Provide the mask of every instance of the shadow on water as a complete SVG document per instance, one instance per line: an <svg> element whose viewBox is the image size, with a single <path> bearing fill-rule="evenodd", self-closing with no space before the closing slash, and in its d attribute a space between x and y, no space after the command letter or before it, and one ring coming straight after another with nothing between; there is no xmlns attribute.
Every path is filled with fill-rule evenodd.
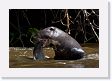
<svg viewBox="0 0 112 81"><path fill-rule="evenodd" d="M9 50L9 67L12 68L98 68L99 66L99 46L96 42L95 44L89 43L91 44L86 44L82 45L84 50L85 50L86 54L87 55L83 58L79 60L55 60L52 58L56 55L55 54L52 48L45 48L44 51L46 58L44 61L34 61L33 58L33 54L32 52L33 48L28 48L14 47L10 47Z"/></svg>

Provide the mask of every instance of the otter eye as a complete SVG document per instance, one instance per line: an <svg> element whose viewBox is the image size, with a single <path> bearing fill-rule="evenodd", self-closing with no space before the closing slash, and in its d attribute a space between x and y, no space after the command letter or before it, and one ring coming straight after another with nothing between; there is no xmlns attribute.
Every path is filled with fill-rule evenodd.
<svg viewBox="0 0 112 81"><path fill-rule="evenodd" d="M50 28L51 31L54 31L54 28Z"/></svg>

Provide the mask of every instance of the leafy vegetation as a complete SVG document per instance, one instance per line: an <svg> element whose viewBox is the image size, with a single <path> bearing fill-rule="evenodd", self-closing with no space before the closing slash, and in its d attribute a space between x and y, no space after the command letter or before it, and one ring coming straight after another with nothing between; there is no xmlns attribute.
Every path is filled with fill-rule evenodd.
<svg viewBox="0 0 112 81"><path fill-rule="evenodd" d="M33 45L33 41L32 39L36 37L37 33L42 29L50 26L54 26L59 28L61 29L73 37L80 43L94 42L98 42L99 40L99 10L97 9L9 9L9 46L12 47L16 47L20 46L21 47L32 47Z"/></svg>

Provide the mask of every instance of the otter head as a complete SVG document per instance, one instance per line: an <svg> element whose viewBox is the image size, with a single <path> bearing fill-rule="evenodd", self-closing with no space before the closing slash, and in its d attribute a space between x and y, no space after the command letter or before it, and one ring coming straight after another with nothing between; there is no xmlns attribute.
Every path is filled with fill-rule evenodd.
<svg viewBox="0 0 112 81"><path fill-rule="evenodd" d="M63 31L55 27L49 27L47 28L46 28L40 31L39 34L41 37L42 38L52 38L50 39L58 37L60 34L61 36L61 34Z"/></svg>

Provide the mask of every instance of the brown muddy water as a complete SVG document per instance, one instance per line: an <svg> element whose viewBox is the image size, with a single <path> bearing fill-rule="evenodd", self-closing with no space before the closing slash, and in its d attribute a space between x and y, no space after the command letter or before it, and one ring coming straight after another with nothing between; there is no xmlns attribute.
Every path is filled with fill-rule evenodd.
<svg viewBox="0 0 112 81"><path fill-rule="evenodd" d="M89 44L86 44L82 45L82 47L86 53L86 56L83 58L79 60L54 60L53 58L55 54L52 48L44 48L44 51L46 58L44 61L37 61L33 60L33 48L29 48L15 47L10 47L9 50L9 67L12 68L98 68L99 66L99 44L93 43Z"/></svg>

